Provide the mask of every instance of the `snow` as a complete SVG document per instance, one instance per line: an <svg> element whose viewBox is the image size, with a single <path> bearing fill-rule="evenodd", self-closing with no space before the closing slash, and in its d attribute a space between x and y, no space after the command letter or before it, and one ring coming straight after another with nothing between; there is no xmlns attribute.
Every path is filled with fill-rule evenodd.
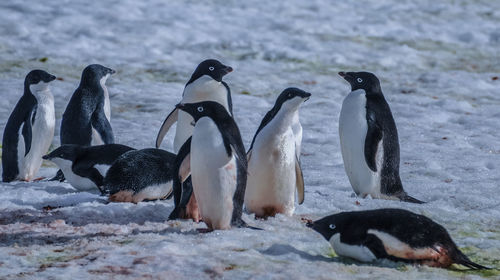
<svg viewBox="0 0 500 280"><path fill-rule="evenodd" d="M50 278L54 279L119 278L172 278L343 279L438 279L498 277L499 272L483 273L461 272L382 261L374 264L363 264L334 256L327 241L304 225L302 217L314 219L342 211L395 207L407 209L427 216L446 227L457 244L474 260L484 265L500 267L500 205L498 193L500 177L499 80L492 79L500 73L500 2L479 0L409 1L218 1L1 1L0 6L0 128L4 127L10 113L22 93L23 79L31 69L40 68L64 79L50 83L55 100L57 122L53 148L59 145L59 127L62 114L85 66L94 62L118 70L107 82L111 100L112 122L116 141L137 148L152 147L161 122L179 100L185 83L198 63L207 58L215 58L236 69L225 78L233 93L234 112L247 148L264 114L284 88L295 85L313 94L300 110L303 129L302 164L306 187L305 203L297 207L294 217L277 216L264 222L244 214L246 222L266 230L235 229L199 235L195 230L206 226L187 221L165 221L173 206L173 201L109 204L98 193L76 192L67 182L1 183L0 206L0 278ZM360 70L374 72L380 79L398 127L401 149L401 177L408 194L429 203L417 205L392 201L355 198L344 170L338 136L338 119L343 98L349 93L348 85L335 73ZM38 176L52 176L57 168L46 161ZM168 133L162 147L172 151L173 133Z"/></svg>

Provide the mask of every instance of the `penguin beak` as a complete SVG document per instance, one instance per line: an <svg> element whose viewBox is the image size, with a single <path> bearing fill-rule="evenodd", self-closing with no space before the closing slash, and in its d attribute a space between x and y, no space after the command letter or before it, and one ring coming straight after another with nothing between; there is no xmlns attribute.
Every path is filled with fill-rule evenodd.
<svg viewBox="0 0 500 280"><path fill-rule="evenodd" d="M225 75L233 71L233 68L229 66L224 66L223 71L225 72L224 76Z"/></svg>
<svg viewBox="0 0 500 280"><path fill-rule="evenodd" d="M311 93L306 92L303 97L304 98L304 102L306 102L311 97Z"/></svg>
<svg viewBox="0 0 500 280"><path fill-rule="evenodd" d="M312 228L313 228L314 224L314 222L312 221L308 221L306 225L307 227Z"/></svg>
<svg viewBox="0 0 500 280"><path fill-rule="evenodd" d="M178 103L176 106L177 109L183 110L185 108L185 104L181 103Z"/></svg>
<svg viewBox="0 0 500 280"><path fill-rule="evenodd" d="M54 81L56 78L57 77L52 75L50 79L50 81Z"/></svg>
<svg viewBox="0 0 500 280"><path fill-rule="evenodd" d="M45 160L50 160L51 159L49 155L45 155L41 158Z"/></svg>
<svg viewBox="0 0 500 280"><path fill-rule="evenodd" d="M191 125L192 126L194 127L196 124L194 120L190 123Z"/></svg>
<svg viewBox="0 0 500 280"><path fill-rule="evenodd" d="M110 69L110 74L112 75L116 73L116 71L112 69Z"/></svg>
<svg viewBox="0 0 500 280"><path fill-rule="evenodd" d="M350 83L353 79L354 77L349 74L350 73L342 72L337 73L347 81Z"/></svg>

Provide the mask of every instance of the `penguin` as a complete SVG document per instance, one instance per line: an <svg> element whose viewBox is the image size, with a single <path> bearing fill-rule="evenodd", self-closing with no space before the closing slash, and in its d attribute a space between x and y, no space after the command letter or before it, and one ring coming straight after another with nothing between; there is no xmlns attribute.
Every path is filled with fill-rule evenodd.
<svg viewBox="0 0 500 280"><path fill-rule="evenodd" d="M110 122L110 108L109 93L105 84L110 75L114 74L116 71L98 64L93 64L88 66L83 70L80 84L73 94L63 114L60 131L60 139L61 145L68 144L75 144L83 146L87 146L114 143L114 137ZM56 176L50 180L55 180L64 181L64 176L59 170Z"/></svg>
<svg viewBox="0 0 500 280"><path fill-rule="evenodd" d="M331 245L338 255L352 258L362 262L371 262L377 259L386 259L430 266L447 268L454 263L462 265L472 269L488 269L488 268L473 262L459 250L445 228L425 216L416 214L404 209L382 209L363 211L344 212L325 217L306 225L321 234Z"/></svg>
<svg viewBox="0 0 500 280"><path fill-rule="evenodd" d="M200 63L195 70L188 82L186 83L182 97L181 103L194 103L204 101L214 101L220 103L232 115L232 105L231 92L229 86L221 79L227 74L233 71L232 67L223 64L217 60L213 59L209 59ZM176 132L174 140L174 152L177 153L181 147L191 135L194 127L190 125L193 119L190 115L182 111L179 112L178 108L174 108L172 112L165 119L160 129L156 139L156 148L159 148L163 139L172 125L177 122Z"/></svg>
<svg viewBox="0 0 500 280"><path fill-rule="evenodd" d="M256 132L247 155L248 163L248 178L244 201L246 210L251 213L255 213L256 217L264 218L280 213L291 216L295 208L295 189L297 189L298 197L298 203L302 204L304 200L304 183L300 161L300 153L302 137L302 127L299 121L299 108L301 104L310 98L311 94L297 88L286 88L278 97L274 106L265 116Z"/></svg>
<svg viewBox="0 0 500 280"><path fill-rule="evenodd" d="M228 229L232 226L247 227L246 223L242 220L242 210L247 177L247 163L245 151L238 126L223 105L213 101L205 101L191 104L178 104L176 108L190 114L195 122L192 136L186 141L181 150L188 149L186 153L181 154L182 158L176 158L175 162L181 164L173 168L179 172L173 176L178 176L179 182L183 183L191 174L193 190L202 220L206 223L209 231L219 229ZM186 205L176 205L176 209L184 207ZM177 201L188 201L182 198ZM180 187L179 183L174 189Z"/></svg>
<svg viewBox="0 0 500 280"><path fill-rule="evenodd" d="M104 195L102 188L104 177L107 171L113 163L118 158L123 154L135 149L124 145L116 144L112 144L92 146L83 146L72 144L65 144L56 149L43 157L43 159L52 161L61 169L68 182L76 189L82 191L87 191L97 189Z"/></svg>
<svg viewBox="0 0 500 280"><path fill-rule="evenodd" d="M343 102L339 120L339 132L342 155L346 172L352 187L357 195L363 197L370 195L374 198L395 199L415 203L425 203L410 196L404 191L399 174L400 155L397 128L388 104L385 99L378 79L374 74L367 72L339 72L340 76L350 83L352 92L347 95Z"/></svg>
<svg viewBox="0 0 500 280"><path fill-rule="evenodd" d="M26 75L24 85L24 93L16 105L8 120L3 134L2 153L2 163L3 169L2 178L3 182L10 182L17 179L25 181L32 181L42 164L42 157L48 150L53 140L55 125L55 121L54 98L47 84L56 79L56 77L42 70L33 70Z"/></svg>
<svg viewBox="0 0 500 280"><path fill-rule="evenodd" d="M104 191L109 194L109 201L114 202L131 202L136 203L145 200L167 199L171 197L172 191L172 171L174 162L176 155L172 153L159 149L149 148L125 153L118 158L109 169L104 180Z"/></svg>

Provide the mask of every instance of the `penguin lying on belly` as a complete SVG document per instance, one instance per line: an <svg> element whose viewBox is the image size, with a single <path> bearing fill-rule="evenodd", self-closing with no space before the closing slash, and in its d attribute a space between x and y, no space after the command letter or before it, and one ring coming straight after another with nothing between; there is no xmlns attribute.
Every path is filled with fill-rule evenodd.
<svg viewBox="0 0 500 280"><path fill-rule="evenodd" d="M278 97L274 106L264 117L254 137L250 148L247 154L248 160L248 173L247 186L245 194L245 209L259 217L264 218L280 213L291 216L295 208L295 189L297 189L298 197L298 203L302 204L304 200L304 184L300 161L300 152L302 137L302 127L299 121L299 106L309 98L311 94L297 88L286 88Z"/></svg>
<svg viewBox="0 0 500 280"><path fill-rule="evenodd" d="M18 179L25 181L29 181L33 180L42 163L42 156L47 152L53 139L55 124L55 120L54 101L53 96L48 86L50 82L56 79L56 77L42 70L33 70L27 74L24 84L24 93L16 105L8 120L3 134L2 159L3 172L2 179L5 183Z"/></svg>
<svg viewBox="0 0 500 280"><path fill-rule="evenodd" d="M331 245L338 255L352 258L364 262L369 262L383 258L391 260L446 268L455 263L474 269L488 269L488 268L473 262L459 250L449 235L445 228L426 217L401 209L380 209L376 210L347 212L335 214L307 224L310 227L322 235Z"/></svg>
<svg viewBox="0 0 500 280"><path fill-rule="evenodd" d="M150 148L133 151L124 154L117 159L109 169L104 180L104 191L109 194L109 201L116 202L130 202L137 203L144 200L169 199L172 192L172 172L175 154L159 149Z"/></svg>
<svg viewBox="0 0 500 280"><path fill-rule="evenodd" d="M374 198L397 199L408 202L419 203L423 202L410 196L404 191L399 174L400 155L397 128L388 104L385 99L381 89L379 80L374 74L366 72L339 72L340 76L350 83L352 91L343 101L339 122L339 132L342 155L346 172L352 187L356 194L363 197L370 195Z"/></svg>
<svg viewBox="0 0 500 280"><path fill-rule="evenodd" d="M68 182L76 189L83 191L88 191L98 188L103 193L101 187L103 184L103 179L107 171L116 159L120 157L121 155L134 149L124 145L117 144L113 144L94 146L89 147L70 144L65 144L43 157L43 159L50 160L59 166Z"/></svg>

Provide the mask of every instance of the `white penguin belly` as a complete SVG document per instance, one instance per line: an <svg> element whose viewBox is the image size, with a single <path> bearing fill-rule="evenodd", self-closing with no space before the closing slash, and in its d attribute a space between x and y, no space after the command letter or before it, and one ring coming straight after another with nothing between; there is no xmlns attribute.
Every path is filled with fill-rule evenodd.
<svg viewBox="0 0 500 280"><path fill-rule="evenodd" d="M186 86L181 103L193 103L205 101L214 101L219 103L225 107L229 111L227 96L227 89L223 84L214 80L208 76L203 76ZM174 152L177 153L188 138L192 135L193 129L192 123L194 119L187 113L179 110L175 136L174 141Z"/></svg>
<svg viewBox="0 0 500 280"><path fill-rule="evenodd" d="M329 241L331 245L335 251L339 256L343 256L348 257L364 262L370 262L376 259L375 255L371 251L370 249L364 246L358 245L352 245L341 242L340 237L340 233L336 233L331 237Z"/></svg>
<svg viewBox="0 0 500 280"><path fill-rule="evenodd" d="M373 172L368 166L366 162L364 153L365 143L368 127L366 117L366 98L364 90L357 90L352 92L345 98L343 102L339 120L339 132L342 155L346 172L352 187L356 194L364 197L367 195L377 196L380 192L380 166L377 166L377 172ZM379 150L376 157L380 157L382 140L379 144Z"/></svg>
<svg viewBox="0 0 500 280"><path fill-rule="evenodd" d="M236 188L236 184L237 168L234 156L228 157L224 145L222 137L215 123L206 116L198 121L194 130L191 146L191 155L190 160L193 189L199 208L202 219L211 229L227 229L231 227L231 221L233 209L233 198Z"/></svg>
<svg viewBox="0 0 500 280"><path fill-rule="evenodd" d="M87 178L78 175L73 172L72 167L73 162L69 160L59 158L55 158L50 160L57 164L62 171L67 181L76 189L81 191L96 190L97 188L96 184L91 180ZM103 168L97 168L98 170ZM102 176L102 172L100 171L100 172Z"/></svg>
<svg viewBox="0 0 500 280"><path fill-rule="evenodd" d="M142 201L146 199L151 200L164 198L172 192L172 180L167 182L163 184L153 185L148 186L140 191L136 194L134 196L133 200L134 202L138 202Z"/></svg>
<svg viewBox="0 0 500 280"><path fill-rule="evenodd" d="M248 174L247 185L245 195L245 205L247 210L259 216L268 216L277 213L281 213L291 216L296 208L294 207L296 183L295 160L296 155L295 146L296 138L291 128L282 133L277 133L273 125L268 125L260 132L255 141L253 146L251 158L248 164Z"/></svg>
<svg viewBox="0 0 500 280"><path fill-rule="evenodd" d="M22 152L23 159L19 169L19 178L22 180L30 181L35 178L35 176L42 164L42 156L46 154L53 140L55 125L55 119L54 102L53 97L48 89L44 91L35 93L37 100L37 109L34 123L32 125L32 133L31 146L30 150L26 156L24 156L25 151L24 146L24 139L20 134L19 146L23 145Z"/></svg>
<svg viewBox="0 0 500 280"><path fill-rule="evenodd" d="M105 84L106 81L109 76L109 74L108 74L100 80L100 84L103 90L104 98L104 105L103 107L105 115L109 122L110 122L111 112L110 108L110 104L109 93ZM91 145L95 146L96 145L101 145L105 143L102 139L102 138L98 132L93 127L92 130L92 138Z"/></svg>

